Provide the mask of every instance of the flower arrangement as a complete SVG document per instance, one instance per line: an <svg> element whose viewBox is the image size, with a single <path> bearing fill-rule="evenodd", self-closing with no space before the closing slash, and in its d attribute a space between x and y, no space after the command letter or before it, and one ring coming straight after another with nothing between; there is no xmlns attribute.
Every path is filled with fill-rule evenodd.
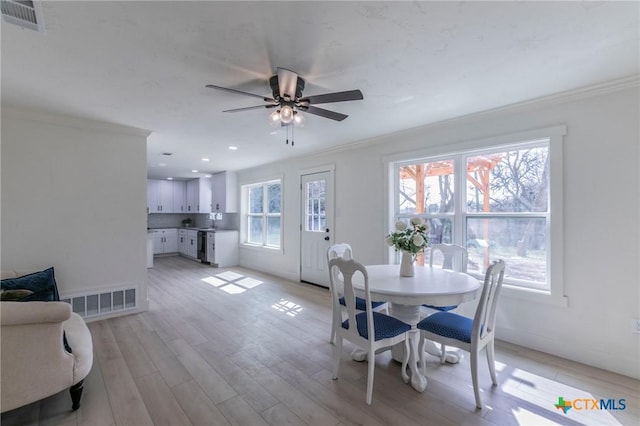
<svg viewBox="0 0 640 426"><path fill-rule="evenodd" d="M386 236L385 240L389 246L393 246L397 250L408 252L415 256L426 248L428 244L427 230L429 226L419 217L412 217L408 226L405 222L399 221L395 223L395 231Z"/></svg>

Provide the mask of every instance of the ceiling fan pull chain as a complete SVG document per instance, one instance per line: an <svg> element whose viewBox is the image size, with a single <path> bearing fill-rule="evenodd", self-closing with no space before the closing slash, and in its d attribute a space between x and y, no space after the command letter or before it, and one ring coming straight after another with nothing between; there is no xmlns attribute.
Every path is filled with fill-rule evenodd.
<svg viewBox="0 0 640 426"><path fill-rule="evenodd" d="M294 144L294 130L295 126L292 122L291 127L291 132L292 136L291 141L291 145L293 148Z"/></svg>

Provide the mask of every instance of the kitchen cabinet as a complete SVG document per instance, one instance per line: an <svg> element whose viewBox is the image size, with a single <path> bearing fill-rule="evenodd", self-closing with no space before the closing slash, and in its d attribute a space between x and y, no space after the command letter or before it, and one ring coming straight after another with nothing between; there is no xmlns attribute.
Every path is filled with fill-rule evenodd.
<svg viewBox="0 0 640 426"><path fill-rule="evenodd" d="M186 186L187 212L194 213L211 213L211 182L210 178L199 178L187 181Z"/></svg>
<svg viewBox="0 0 640 426"><path fill-rule="evenodd" d="M207 232L207 260L212 266L223 267L229 267L238 265L238 231L218 231L214 232Z"/></svg>
<svg viewBox="0 0 640 426"><path fill-rule="evenodd" d="M186 230L185 252L184 253L185 255L194 259L197 259L198 253L198 230Z"/></svg>
<svg viewBox="0 0 640 426"><path fill-rule="evenodd" d="M174 228L170 229L156 229L152 231L153 235L153 253L156 254L174 253L178 251L178 238L177 229Z"/></svg>
<svg viewBox="0 0 640 426"><path fill-rule="evenodd" d="M154 237L152 232L148 232L147 235L147 268L152 268L153 266Z"/></svg>
<svg viewBox="0 0 640 426"><path fill-rule="evenodd" d="M187 255L187 230L183 229L179 229L178 232L178 253Z"/></svg>
<svg viewBox="0 0 640 426"><path fill-rule="evenodd" d="M158 201L159 187L159 180L147 180L147 213L156 213L160 212L160 206Z"/></svg>
<svg viewBox="0 0 640 426"><path fill-rule="evenodd" d="M174 213L174 182L166 180L147 180L147 213Z"/></svg>
<svg viewBox="0 0 640 426"><path fill-rule="evenodd" d="M237 176L235 172L224 171L220 173L214 174L211 179L212 205L212 212L230 213L234 213L238 211L238 197Z"/></svg>
<svg viewBox="0 0 640 426"><path fill-rule="evenodd" d="M187 212L186 197L186 182L182 181L175 181L175 180L171 182L173 191L172 206L173 206L172 211L174 213L183 213Z"/></svg>

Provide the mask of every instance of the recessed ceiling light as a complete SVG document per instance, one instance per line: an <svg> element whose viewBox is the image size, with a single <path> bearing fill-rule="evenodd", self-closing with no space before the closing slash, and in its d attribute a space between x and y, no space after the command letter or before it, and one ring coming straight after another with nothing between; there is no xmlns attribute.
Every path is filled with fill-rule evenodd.
<svg viewBox="0 0 640 426"><path fill-rule="evenodd" d="M161 167L166 167L167 165L167 163L158 163L158 166Z"/></svg>
<svg viewBox="0 0 640 426"><path fill-rule="evenodd" d="M210 178L213 176L211 174L207 174L206 176L205 174L205 178Z"/></svg>
<svg viewBox="0 0 640 426"><path fill-rule="evenodd" d="M228 149L231 150L236 150L239 148L236 146L229 146Z"/></svg>
<svg viewBox="0 0 640 426"><path fill-rule="evenodd" d="M173 180L173 177L167 177L167 180Z"/></svg>
<svg viewBox="0 0 640 426"><path fill-rule="evenodd" d="M209 158L202 158L202 161L207 162L211 161L210 160Z"/></svg>
<svg viewBox="0 0 640 426"><path fill-rule="evenodd" d="M193 171L192 169L192 173L198 173L198 170L194 169Z"/></svg>

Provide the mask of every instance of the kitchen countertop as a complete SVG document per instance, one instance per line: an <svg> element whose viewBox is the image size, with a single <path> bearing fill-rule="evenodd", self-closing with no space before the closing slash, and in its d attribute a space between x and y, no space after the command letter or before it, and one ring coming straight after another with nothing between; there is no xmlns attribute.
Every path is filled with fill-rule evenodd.
<svg viewBox="0 0 640 426"><path fill-rule="evenodd" d="M147 228L147 232L150 233L157 230L168 229L186 230L195 231L218 232L238 231L234 229L207 228L185 227L162 227L158 228Z"/></svg>

